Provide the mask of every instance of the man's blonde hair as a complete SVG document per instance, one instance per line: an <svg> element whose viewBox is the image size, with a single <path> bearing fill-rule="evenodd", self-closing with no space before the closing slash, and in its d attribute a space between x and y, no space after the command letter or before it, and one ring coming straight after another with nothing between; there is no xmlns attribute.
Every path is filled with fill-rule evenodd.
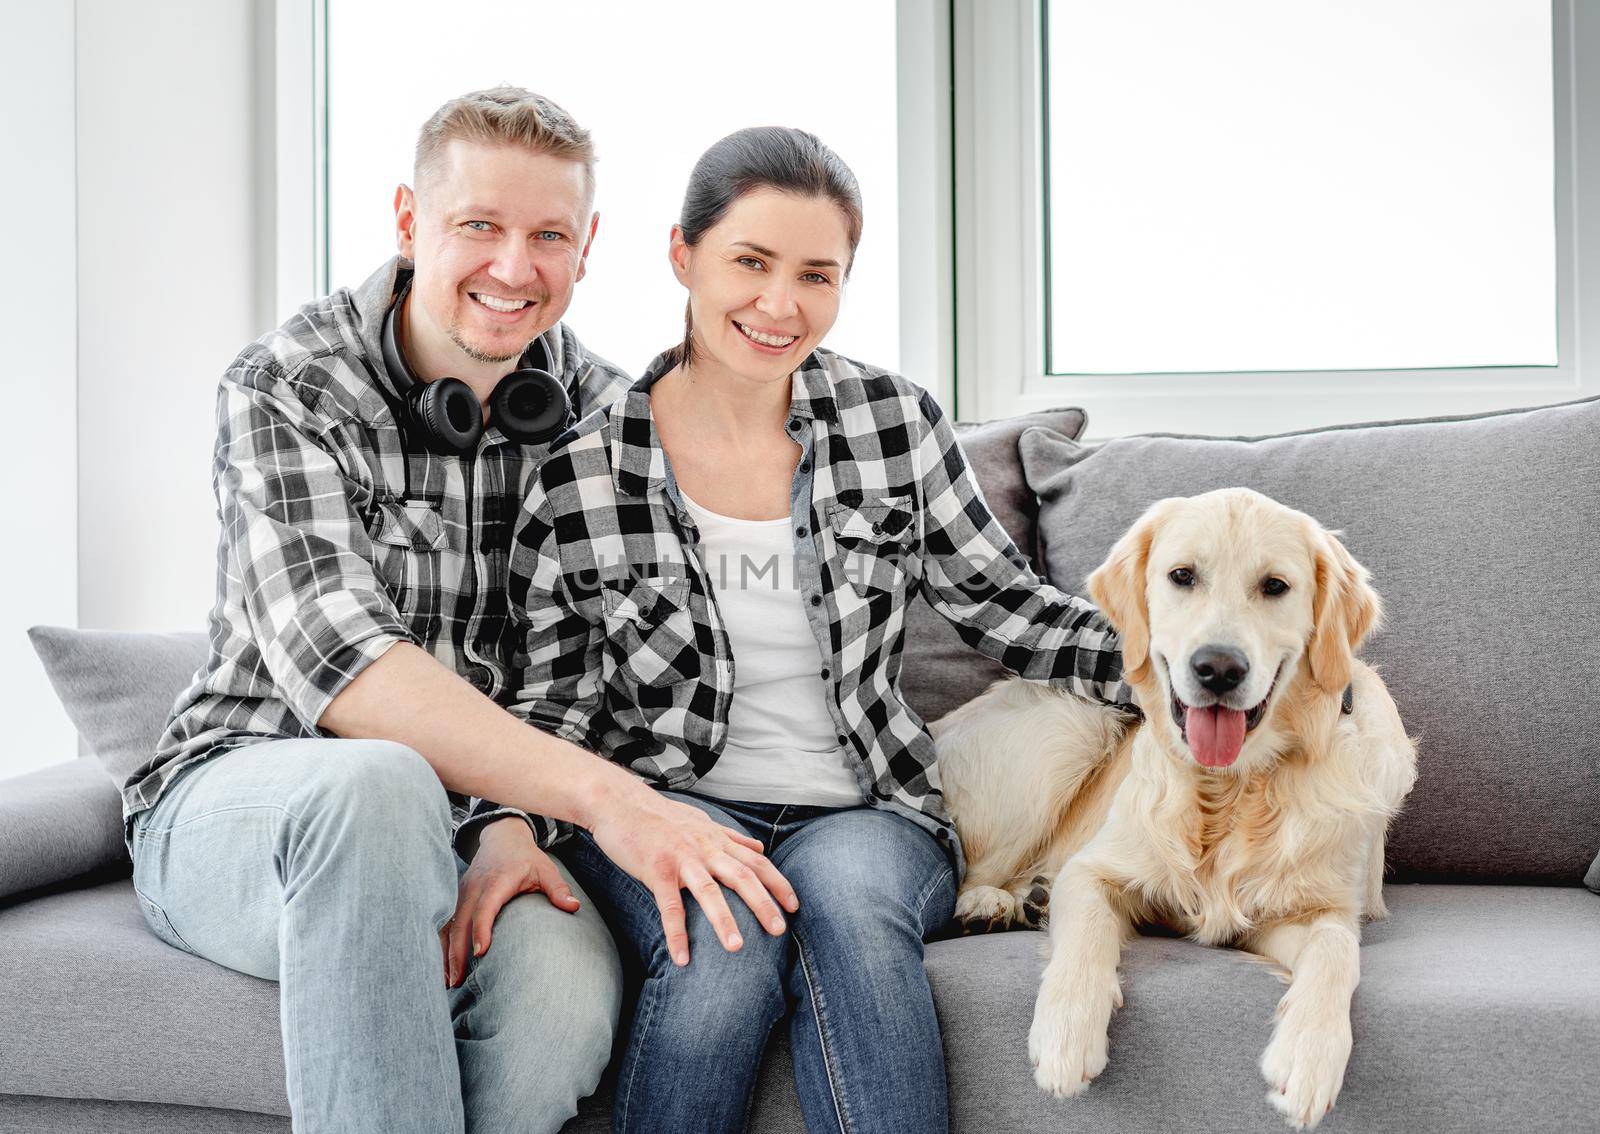
<svg viewBox="0 0 1600 1134"><path fill-rule="evenodd" d="M583 164L586 199L593 205L595 153L591 137L563 108L545 97L522 88L502 85L460 96L442 105L420 129L415 155L413 178L417 190L440 168L448 142L458 140L495 145L513 145Z"/></svg>

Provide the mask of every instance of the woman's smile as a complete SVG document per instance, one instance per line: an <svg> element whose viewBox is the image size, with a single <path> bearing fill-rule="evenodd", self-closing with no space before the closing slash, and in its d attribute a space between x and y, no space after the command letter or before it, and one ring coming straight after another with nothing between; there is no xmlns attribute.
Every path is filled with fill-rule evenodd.
<svg viewBox="0 0 1600 1134"><path fill-rule="evenodd" d="M734 325L741 333L752 348L769 355L780 355L786 352L801 336L773 330L764 330L737 320L733 320Z"/></svg>

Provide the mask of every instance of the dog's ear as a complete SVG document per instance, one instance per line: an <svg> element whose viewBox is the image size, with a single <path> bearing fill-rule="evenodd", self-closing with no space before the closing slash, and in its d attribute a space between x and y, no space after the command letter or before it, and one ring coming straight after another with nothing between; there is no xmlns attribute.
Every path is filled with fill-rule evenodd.
<svg viewBox="0 0 1600 1134"><path fill-rule="evenodd" d="M1313 679L1326 694L1341 694L1350 681L1354 653L1381 621L1382 611L1379 596L1369 583L1370 572L1354 559L1334 534L1318 527L1312 534L1315 558L1315 594L1313 606L1313 631L1308 655Z"/></svg>
<svg viewBox="0 0 1600 1134"><path fill-rule="evenodd" d="M1124 679L1131 685L1141 684L1149 674L1149 654L1150 638L1145 576L1161 503L1150 507L1120 539L1105 560L1087 579L1087 589L1091 598L1110 620L1120 636Z"/></svg>

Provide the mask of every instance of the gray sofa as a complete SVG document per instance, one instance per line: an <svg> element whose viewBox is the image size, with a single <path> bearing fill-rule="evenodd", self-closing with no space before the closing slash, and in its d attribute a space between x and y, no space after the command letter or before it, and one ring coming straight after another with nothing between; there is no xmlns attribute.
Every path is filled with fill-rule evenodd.
<svg viewBox="0 0 1600 1134"><path fill-rule="evenodd" d="M1389 919L1366 927L1353 1014L1355 1049L1328 1131L1576 1131L1600 1128L1600 896L1600 802L1600 604L1593 565L1600 556L1600 400L1485 417L1343 428L1267 439L1126 438L1084 447L1076 410L963 428L963 442L993 509L1054 582L1073 590L1150 500L1238 483L1255 487L1323 519L1373 571L1390 617L1364 654L1380 666L1421 749L1421 779L1390 840ZM94 756L0 783L0 1132L288 1131L275 986L165 946L146 929L128 875L113 781L149 750L172 698L202 657L200 635L134 635L37 628L33 640ZM1111 1066L1081 1099L1055 1101L1034 1089L1025 1049L1043 937L1015 932L934 941L926 958L943 1028L955 1130L1281 1131L1256 1068L1283 985L1240 955L1154 934L1138 937L1124 953L1125 1007L1113 1017ZM928 720L975 694L996 674L919 603L908 634L903 686ZM781 1031L762 1070L753 1130L802 1131ZM570 1128L606 1130L610 1088L602 1087Z"/></svg>

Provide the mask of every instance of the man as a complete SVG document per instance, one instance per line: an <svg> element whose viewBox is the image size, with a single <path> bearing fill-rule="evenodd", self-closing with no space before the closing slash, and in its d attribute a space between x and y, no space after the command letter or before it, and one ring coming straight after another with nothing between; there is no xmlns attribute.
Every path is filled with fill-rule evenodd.
<svg viewBox="0 0 1600 1134"><path fill-rule="evenodd" d="M243 350L221 380L214 475L221 530L210 660L176 704L167 735L123 790L137 887L149 926L168 943L279 984L288 1094L296 1130L354 1132L556 1130L594 1087L609 1056L620 996L619 966L609 935L567 874L532 844L554 833L547 817L581 824L654 894L670 931L683 938L682 886L721 904L718 880L736 888L771 927L783 928L772 894L793 905L792 891L754 845L576 746L522 724L500 707L515 690L519 631L511 623L503 587L513 519L553 430L537 411L553 398L555 430L620 394L626 376L588 353L561 320L596 232L591 140L560 107L524 90L497 87L446 103L421 130L412 186L396 191L398 256L355 291L337 290ZM452 852L452 841L469 860L479 839L527 845L525 874L484 880ZM525 893L493 917L451 916L459 894ZM507 807L452 829L468 795L505 800Z"/></svg>

